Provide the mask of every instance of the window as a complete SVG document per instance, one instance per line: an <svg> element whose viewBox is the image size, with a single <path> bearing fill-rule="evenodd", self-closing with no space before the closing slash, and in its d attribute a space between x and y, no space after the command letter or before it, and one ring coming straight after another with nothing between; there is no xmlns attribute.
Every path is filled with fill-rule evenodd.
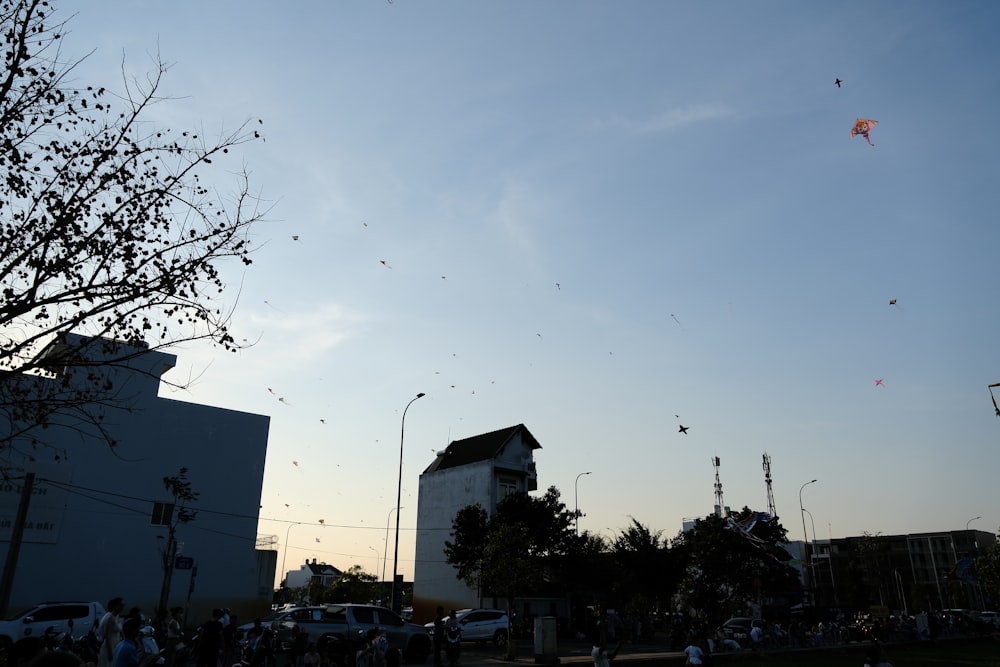
<svg viewBox="0 0 1000 667"><path fill-rule="evenodd" d="M500 477L498 481L498 501L505 499L507 497L520 491L520 485L517 479L510 477Z"/></svg>
<svg viewBox="0 0 1000 667"><path fill-rule="evenodd" d="M360 624L376 624L375 620L374 609L367 607L354 607L354 617L356 622Z"/></svg>
<svg viewBox="0 0 1000 667"><path fill-rule="evenodd" d="M172 503L167 503L153 502L153 507L150 522L151 525L158 525L167 526L171 525L175 505Z"/></svg>
<svg viewBox="0 0 1000 667"><path fill-rule="evenodd" d="M388 626L400 626L404 625L404 621L394 613L386 609L379 609L378 612L380 625L385 627Z"/></svg>
<svg viewBox="0 0 1000 667"><path fill-rule="evenodd" d="M37 609L30 615L34 622L44 622L64 620L74 618L82 618L88 616L89 612L89 608L85 605L55 605Z"/></svg>

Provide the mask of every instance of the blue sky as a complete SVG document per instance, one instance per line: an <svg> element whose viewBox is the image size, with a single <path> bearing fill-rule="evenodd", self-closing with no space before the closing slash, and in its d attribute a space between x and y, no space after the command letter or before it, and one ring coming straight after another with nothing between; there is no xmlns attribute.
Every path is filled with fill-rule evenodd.
<svg viewBox="0 0 1000 667"><path fill-rule="evenodd" d="M707 515L714 504L713 457L719 456L725 504L767 510L762 454L770 454L776 510L793 539L802 539L798 491L811 514L818 538L962 529L997 531L1000 428L986 385L999 381L997 289L1000 50L993 34L1000 8L984 2L506 2L418 0L286 3L104 0L60 4L60 16L75 14L63 53L93 53L78 71L79 81L121 90L121 71L144 77L156 52L172 65L151 120L213 134L260 117L266 138L213 174L220 189L232 189L230 173L245 163L271 212L256 230L253 267L227 266L236 337L260 341L236 356L193 344L181 349L171 380L198 377L191 391L163 395L272 416L259 532L279 536L289 569L307 558L379 571L396 492L402 409L420 391L406 418L399 570L411 576L418 476L447 442L523 422L544 447L536 455L540 487L558 486L567 505L585 511L579 527L611 537L635 520L673 537L684 518ZM876 119L871 146L848 133L857 117Z"/></svg>

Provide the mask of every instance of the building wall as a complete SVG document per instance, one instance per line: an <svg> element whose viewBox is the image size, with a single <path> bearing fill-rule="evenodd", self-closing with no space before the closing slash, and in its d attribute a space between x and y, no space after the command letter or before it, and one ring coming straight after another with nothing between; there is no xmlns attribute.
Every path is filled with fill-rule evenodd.
<svg viewBox="0 0 1000 667"><path fill-rule="evenodd" d="M492 461L482 461L473 464L422 474L419 479L414 576L414 621L424 623L433 620L436 606L441 605L446 609L455 608L478 607L478 593L456 577L456 570L446 562L444 552L445 542L451 539L452 521L460 509L478 502L490 514L494 508L495 485Z"/></svg>
<svg viewBox="0 0 1000 667"><path fill-rule="evenodd" d="M11 480L0 487L0 566L6 567L11 533L25 470L37 473L36 490L29 504L24 541L18 554L9 606L12 610L44 600L107 600L117 595L151 615L158 604L163 577L162 554L167 545L168 527L151 525L152 501L172 502L162 478L177 476L182 466L198 499L189 506L200 511L192 522L177 527L178 555L193 559L196 570L174 570L168 606L190 604L189 623L206 619L214 606L226 606L245 619L269 609L272 588L261 583L273 581L274 557L264 558L254 549L270 418L157 397L159 373L174 366L175 356L147 351L125 368L101 368L116 389L116 402L104 410L103 424L117 443L114 447L79 428L53 426L35 434L46 446L27 450L27 456L3 449L0 467ZM271 572L259 571L270 564Z"/></svg>
<svg viewBox="0 0 1000 667"><path fill-rule="evenodd" d="M413 592L414 621L422 623L434 620L435 609L439 605L447 609L476 608L483 604L479 592L457 578L455 568L446 562L444 553L445 543L451 539L452 522L458 511L467 506L478 503L492 516L500 499L498 480L507 478L516 479L520 493L538 489L532 448L519 437L514 438L493 458L455 467L423 473L419 480Z"/></svg>

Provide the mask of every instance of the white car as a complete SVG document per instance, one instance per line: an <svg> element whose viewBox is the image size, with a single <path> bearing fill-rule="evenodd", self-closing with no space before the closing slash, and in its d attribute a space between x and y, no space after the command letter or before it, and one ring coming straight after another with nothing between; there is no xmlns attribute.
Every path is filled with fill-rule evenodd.
<svg viewBox="0 0 1000 667"><path fill-rule="evenodd" d="M20 611L0 622L0 645L9 647L19 639L29 636L44 636L47 631L58 634L65 633L70 635L75 639L79 639L95 628L106 611L100 602L84 602L45 602Z"/></svg>
<svg viewBox="0 0 1000 667"><path fill-rule="evenodd" d="M457 611L456 618L461 629L461 641L486 642L491 641L497 646L502 647L506 645L509 635L509 620L507 614L501 610L491 609L466 609ZM423 626L433 635L434 623L430 622Z"/></svg>

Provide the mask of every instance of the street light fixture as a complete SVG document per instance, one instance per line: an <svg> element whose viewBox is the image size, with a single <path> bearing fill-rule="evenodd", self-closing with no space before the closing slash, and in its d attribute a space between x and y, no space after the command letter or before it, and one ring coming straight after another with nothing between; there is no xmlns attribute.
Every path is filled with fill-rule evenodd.
<svg viewBox="0 0 1000 667"><path fill-rule="evenodd" d="M301 522L291 522L286 531L286 538L285 543L283 549L282 561L281 574L284 578L285 584L285 589L288 589L287 582L287 573L285 570L285 559L287 555L287 551L288 545L289 535L291 527L297 525L301 525Z"/></svg>
<svg viewBox="0 0 1000 667"><path fill-rule="evenodd" d="M807 589L811 583L810 571L808 569L809 565L808 558L808 535L806 531L805 517L805 513L802 501L802 490L808 485L817 482L817 478L812 480L801 485L799 492L800 510L800 515L802 523L804 537L803 560L806 568L804 572L806 581Z"/></svg>
<svg viewBox="0 0 1000 667"><path fill-rule="evenodd" d="M966 530L969 530L970 524L974 521L982 518L981 516L977 516L972 518L967 521L966 526Z"/></svg>
<svg viewBox="0 0 1000 667"><path fill-rule="evenodd" d="M385 536L384 543L384 552L386 556L383 560L382 572L381 577L382 583L384 583L385 577L385 570L387 558L387 554L389 526L390 520L392 513L397 511L397 507L392 507L387 515L387 519Z"/></svg>
<svg viewBox="0 0 1000 667"><path fill-rule="evenodd" d="M398 613L401 611L400 606L396 604L396 581L398 573L398 558L399 536L401 496L401 488L403 461L403 448L405 429L405 419L407 411L412 403L425 395L422 391L408 402L404 410L401 420L400 454L398 484L397 489L396 519L394 553L394 565L390 605L392 609Z"/></svg>
<svg viewBox="0 0 1000 667"><path fill-rule="evenodd" d="M578 536L579 531L578 522L579 518L578 503L578 481L581 476L591 474L591 470L587 472L583 472L577 475L575 481L574 486L575 508L575 514L576 532Z"/></svg>

